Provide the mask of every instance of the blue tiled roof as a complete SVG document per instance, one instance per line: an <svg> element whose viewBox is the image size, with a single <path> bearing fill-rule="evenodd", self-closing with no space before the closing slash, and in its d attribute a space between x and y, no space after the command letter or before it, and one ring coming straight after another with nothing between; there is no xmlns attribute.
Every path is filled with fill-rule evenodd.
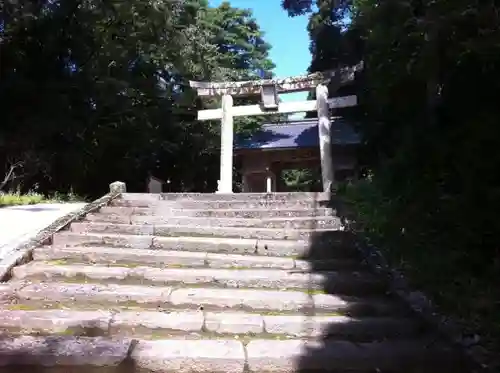
<svg viewBox="0 0 500 373"><path fill-rule="evenodd" d="M308 120L290 121L277 124L266 124L250 138L241 138L235 137L235 149L271 149L319 147L318 129L317 118ZM341 118L332 118L332 143L339 145L359 144L360 140L359 136L349 124Z"/></svg>

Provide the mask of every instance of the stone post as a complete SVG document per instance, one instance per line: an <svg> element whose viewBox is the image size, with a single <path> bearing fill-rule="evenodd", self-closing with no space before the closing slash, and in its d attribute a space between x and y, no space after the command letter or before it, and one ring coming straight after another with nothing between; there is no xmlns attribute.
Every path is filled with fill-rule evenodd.
<svg viewBox="0 0 500 373"><path fill-rule="evenodd" d="M331 138L331 125L328 101L328 90L327 86L323 84L319 84L316 88L317 111L318 117L318 127L320 151L322 176L323 192L331 192L334 181L334 172L332 159Z"/></svg>
<svg viewBox="0 0 500 373"><path fill-rule="evenodd" d="M114 182L109 185L110 189L110 193L126 193L126 184L123 182L118 181Z"/></svg>
<svg viewBox="0 0 500 373"><path fill-rule="evenodd" d="M273 191L273 185L272 174L268 171L266 175L266 193L272 193Z"/></svg>
<svg viewBox="0 0 500 373"><path fill-rule="evenodd" d="M226 94L222 96L222 109L221 132L221 147L220 170L220 180L219 180L217 193L232 193L233 191L232 187L233 159L233 114L232 116L233 99L231 95Z"/></svg>

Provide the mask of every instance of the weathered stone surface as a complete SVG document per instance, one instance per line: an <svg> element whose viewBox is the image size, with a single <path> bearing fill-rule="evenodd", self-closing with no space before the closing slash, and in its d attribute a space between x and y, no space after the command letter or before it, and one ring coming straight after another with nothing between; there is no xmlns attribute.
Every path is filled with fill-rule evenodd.
<svg viewBox="0 0 500 373"><path fill-rule="evenodd" d="M171 201L184 201L188 200L195 201L273 201L277 200L284 201L296 201L300 200L321 201L328 201L331 197L330 193L318 192L277 192L273 193L237 193L227 194L205 193L160 193L160 200ZM140 198L142 194L136 194L136 198Z"/></svg>
<svg viewBox="0 0 500 373"><path fill-rule="evenodd" d="M126 185L124 182L116 181L109 185L111 194L112 193L121 193L122 195L126 193Z"/></svg>
<svg viewBox="0 0 500 373"><path fill-rule="evenodd" d="M182 218L195 217L202 218L204 217L220 219L266 219L275 218L279 219L294 218L314 218L318 219L334 217L334 212L330 209L321 207L313 209L291 209L285 208L277 210L271 210L267 208L247 209L178 209L155 207L136 207L114 206L104 206L94 215L117 215L126 216L130 218L155 219Z"/></svg>
<svg viewBox="0 0 500 373"><path fill-rule="evenodd" d="M347 296L341 296L329 294L313 294L312 299L314 303L314 306L317 311L336 312L341 311L357 316L365 316L369 315L384 316L386 315L397 316L408 314L408 310L402 305L390 299L380 297L362 298Z"/></svg>
<svg viewBox="0 0 500 373"><path fill-rule="evenodd" d="M140 212L142 211L144 215L145 214L151 214L152 210L141 208L126 207L110 206L103 206L103 207L99 209L96 213L98 215L103 215L107 214L114 215L118 215L129 216L133 214L136 210Z"/></svg>
<svg viewBox="0 0 500 373"><path fill-rule="evenodd" d="M138 369L143 369L148 372L162 373L166 372L187 373L243 373L245 364L245 352L242 343L234 340L160 340L156 341L140 341L132 353L132 357Z"/></svg>
<svg viewBox="0 0 500 373"><path fill-rule="evenodd" d="M208 253L206 259L207 265L216 268L236 268L240 267L251 268L269 268L292 269L296 266L292 258L286 258L266 256L247 255L227 254Z"/></svg>
<svg viewBox="0 0 500 373"><path fill-rule="evenodd" d="M258 373L271 372L320 371L371 371L375 370L384 371L405 371L448 372L454 371L453 366L458 367L458 362L454 364L453 360L457 358L451 351L444 349L437 343L429 346L429 340L425 341L417 340L403 340L366 343L353 343L346 341L327 340L323 343L294 340L256 340L249 342L246 347L249 371ZM446 365L451 370L440 370Z"/></svg>
<svg viewBox="0 0 500 373"><path fill-rule="evenodd" d="M163 201L140 199L127 199L119 198L114 200L112 204L114 206L127 207L144 207L166 209L259 209L263 208L274 209L280 209L284 208L291 209L311 209L325 207L323 204L308 200L286 201L273 200L267 201Z"/></svg>
<svg viewBox="0 0 500 373"><path fill-rule="evenodd" d="M298 340L281 341L265 340L256 340L248 343L246 347L248 368L250 372L260 373L271 372L291 372L300 371L297 360L305 351L304 345L308 343Z"/></svg>
<svg viewBox="0 0 500 373"><path fill-rule="evenodd" d="M153 216L174 217L195 217L230 218L271 218L275 217L279 218L296 217L314 217L333 216L334 212L330 209L320 207L312 209L305 209L301 208L295 209L289 209L285 207L281 209L258 208L254 209L204 209L200 208L196 209L176 209L168 208L164 209L160 207L144 208L134 208L110 206L99 210L104 213L123 213L123 211L128 211L135 216Z"/></svg>
<svg viewBox="0 0 500 373"><path fill-rule="evenodd" d="M110 213L97 213L87 214L85 217L85 221L90 222L101 222L123 224L132 224L132 219L130 215Z"/></svg>
<svg viewBox="0 0 500 373"><path fill-rule="evenodd" d="M204 284L215 286L231 287L236 288L266 288L289 289L320 288L325 279L324 277L318 274L314 274L290 273L286 271L275 269L222 269L200 268L195 271L191 269L179 268L168 268L162 269L147 267L138 267L130 270L130 276L160 283L181 283L186 285L195 284L199 285Z"/></svg>
<svg viewBox="0 0 500 373"><path fill-rule="evenodd" d="M155 193L122 193L119 200L128 201L155 201L162 200L162 198L161 194Z"/></svg>
<svg viewBox="0 0 500 373"><path fill-rule="evenodd" d="M71 224L71 232L78 233L101 233L112 234L135 235L177 236L193 236L216 237L252 238L259 239L282 240L306 240L313 234L317 235L322 233L331 231L333 229L295 229L291 228L287 229L267 228L229 227L211 227L207 225L198 226L193 224L183 226L179 225L165 224L149 225L105 223L95 222L77 222Z"/></svg>
<svg viewBox="0 0 500 373"><path fill-rule="evenodd" d="M75 222L70 225L71 232L78 233L104 233L113 234L136 235L154 235L154 227L151 225L120 224L112 223L90 222Z"/></svg>
<svg viewBox="0 0 500 373"><path fill-rule="evenodd" d="M175 251L159 250L137 249L105 247L60 247L58 248L43 248L35 249L33 255L35 260L42 260L46 261L55 260L67 260L75 262L109 264L123 263L132 264L146 264L167 267L171 265L177 266L178 265L194 267L204 266L208 254L201 252Z"/></svg>
<svg viewBox="0 0 500 373"><path fill-rule="evenodd" d="M164 312L142 311L138 312L130 311L123 311L115 314L112 319L110 329L113 334L123 332L132 331L131 336L133 336L135 329L158 332L156 331L175 332L201 332L204 322L204 314L200 311Z"/></svg>
<svg viewBox="0 0 500 373"><path fill-rule="evenodd" d="M299 310L305 307L311 306L311 302L307 294L302 292L288 291L255 290L241 289L220 289L198 288L184 288L174 290L170 297L170 302L174 305L181 305L187 307L206 307L209 309L238 309L261 310L283 310L288 311Z"/></svg>
<svg viewBox="0 0 500 373"><path fill-rule="evenodd" d="M17 367L25 365L50 368L59 366L66 367L76 367L80 366L97 367L110 367L117 366L124 361L127 357L130 346L130 341L125 339L117 340L110 340L105 338L99 337L88 338L84 337L70 337L66 336L56 337L51 336L45 337L22 336L13 338L3 337L0 341L0 367L18 366Z"/></svg>
<svg viewBox="0 0 500 373"><path fill-rule="evenodd" d="M219 96L225 94L235 96L244 96L259 95L261 92L261 87L265 85L274 86L278 93L305 91L309 91L316 86L328 82L335 85L342 85L355 79L355 73L364 69L364 62L361 62L356 65L307 74L284 78L264 79L257 80L216 82L210 81L189 81L190 87L196 89L198 96Z"/></svg>
<svg viewBox="0 0 500 373"><path fill-rule="evenodd" d="M365 340L368 339L381 339L389 337L408 337L417 335L419 328L419 324L408 319L392 318L354 318L346 316L313 316L311 317L303 315L264 315L265 332L272 334L280 334L300 337L305 336L314 336L312 337L326 336L336 339Z"/></svg>
<svg viewBox="0 0 500 373"><path fill-rule="evenodd" d="M129 217L124 215L108 214L93 214L92 216L88 216L86 220L97 222L103 222L123 224L167 225L193 226L200 227L235 227L258 228L293 229L307 229L322 228L337 229L341 226L339 218L333 217L307 217L275 218L247 218L191 217L180 217L160 215L133 215Z"/></svg>
<svg viewBox="0 0 500 373"><path fill-rule="evenodd" d="M0 304L12 297L14 293L14 290L12 286L8 284L0 284Z"/></svg>
<svg viewBox="0 0 500 373"><path fill-rule="evenodd" d="M322 271L331 270L343 270L345 271L350 270L363 269L362 264L358 260L346 258L347 259L336 259L314 260L304 260L296 259L294 260L295 268L298 270L302 270L308 272Z"/></svg>
<svg viewBox="0 0 500 373"><path fill-rule="evenodd" d="M267 240L245 239L210 237L154 237L153 244L153 248L162 249L195 251L223 253L242 254L268 255L277 256L293 256L305 254L309 249L309 244L303 241L281 240Z"/></svg>
<svg viewBox="0 0 500 373"><path fill-rule="evenodd" d="M13 277L17 279L34 278L45 280L54 277L62 277L73 278L83 276L89 279L96 280L122 280L131 275L132 269L124 267L92 266L84 265L56 265L39 262L32 262L25 265L15 267L12 271Z"/></svg>
<svg viewBox="0 0 500 373"><path fill-rule="evenodd" d="M353 235L343 230L334 212L318 205L312 195L306 198L294 194L265 198L261 195L160 195L124 194L118 200L72 225L70 230L55 234L52 247L38 248L32 253L35 261L15 268L11 284L0 291L0 330L17 333L50 333L139 338L137 346L128 344L131 357L114 360L102 372L122 372L123 366L138 372L244 372L383 371L441 373L458 371L448 364L450 355L436 340L418 340L424 332L419 324L409 317L408 309L385 293L386 284L378 277L370 275L358 259ZM34 346L36 359L26 364L38 364L42 361L55 373L71 370L80 373L102 370L84 362L93 353L79 352L69 343L52 351L50 342L44 349ZM60 348L66 348L61 363L57 355ZM115 362L128 361L115 369ZM70 358L70 350L80 355ZM69 361L84 356L75 364ZM7 363L16 360L8 355Z"/></svg>
<svg viewBox="0 0 500 373"><path fill-rule="evenodd" d="M46 310L11 310L5 309L0 312L0 328L7 331L22 332L64 333L70 332L76 334L96 334L101 335L107 333L112 314L108 311L90 311Z"/></svg>
<svg viewBox="0 0 500 373"><path fill-rule="evenodd" d="M85 246L108 246L113 247L136 248L140 249L152 247L153 236L141 235L130 235L110 234L90 233L84 234L62 231L54 235L53 240L53 246L57 247L76 246L84 245Z"/></svg>
<svg viewBox="0 0 500 373"><path fill-rule="evenodd" d="M188 236L193 235L211 237L228 237L252 239L275 240L306 240L314 233L318 234L324 231L330 231L330 229L318 229L314 230L306 229L292 229L258 228L236 227L215 227L188 225L184 226L168 225L154 225L154 235L159 236ZM118 225L114 225L113 231L119 231ZM130 229L124 226L124 230Z"/></svg>
<svg viewBox="0 0 500 373"><path fill-rule="evenodd" d="M74 303L103 305L103 308L110 304L130 306L139 305L156 305L160 306L166 303L171 290L169 287L154 287L123 285L114 285L63 283L42 283L38 284L30 284L16 291L18 297L23 300L40 301L68 304Z"/></svg>
<svg viewBox="0 0 500 373"><path fill-rule="evenodd" d="M264 332L264 326L263 317L257 314L235 313L219 313L207 312L205 316L205 328L207 331L221 334L243 334L252 333L256 334Z"/></svg>
<svg viewBox="0 0 500 373"><path fill-rule="evenodd" d="M34 279L45 280L53 278L83 278L91 280L97 280L118 281L126 279L128 283L135 282L139 283L148 282L163 284L207 285L240 288L261 288L294 289L321 288L327 277L321 274L313 274L295 273L277 269L223 269L199 268L195 271L189 268L158 268L141 266L135 267L116 267L80 264L64 265L54 265L50 263L34 262L13 269L13 276L17 279ZM344 281L349 288L353 286Z"/></svg>

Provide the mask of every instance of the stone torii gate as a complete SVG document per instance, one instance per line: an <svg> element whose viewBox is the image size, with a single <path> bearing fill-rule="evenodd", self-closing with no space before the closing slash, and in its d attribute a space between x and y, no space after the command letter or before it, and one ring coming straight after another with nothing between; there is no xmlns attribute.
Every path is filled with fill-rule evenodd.
<svg viewBox="0 0 500 373"><path fill-rule="evenodd" d="M341 85L354 80L355 73L363 68L363 64L361 63L356 66L302 76L279 79L272 79L232 82L206 82L190 81L190 86L196 90L200 97L222 96L222 108L202 110L198 111L198 120L206 120L221 119L221 143L220 176L217 193L233 193L232 171L233 167L233 139L234 133L233 118L239 116L267 115L269 114L307 112L317 110L323 191L330 192L334 182L334 172L331 152L330 115L330 109L357 106L357 96L351 96L328 98L330 86L336 91ZM316 89L316 100L312 100L293 102L279 102L278 94L305 91L309 91L314 88ZM256 105L233 106L233 96L250 96L253 95L261 95L261 103Z"/></svg>

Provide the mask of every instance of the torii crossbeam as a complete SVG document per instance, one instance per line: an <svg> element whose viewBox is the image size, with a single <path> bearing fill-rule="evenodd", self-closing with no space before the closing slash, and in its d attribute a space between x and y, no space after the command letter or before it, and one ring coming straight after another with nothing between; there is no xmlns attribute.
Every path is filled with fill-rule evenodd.
<svg viewBox="0 0 500 373"><path fill-rule="evenodd" d="M330 109L357 106L357 96L352 96L328 98L328 85L340 86L353 80L356 72L363 68L363 62L355 66L301 76L282 79L272 79L232 82L206 82L190 81L190 86L196 89L199 96L222 96L222 107L218 109L199 110L198 115L198 120L206 120L221 119L221 149L220 176L217 193L232 193L233 143L234 130L233 125L233 117L240 116L264 115L278 113L286 113L307 112L317 110L323 188L325 192L330 192L334 182L334 173L332 161L330 139ZM308 91L314 88L316 89L316 100L292 102L279 102L278 94L304 91ZM233 106L233 96L250 96L253 95L261 95L261 105Z"/></svg>

